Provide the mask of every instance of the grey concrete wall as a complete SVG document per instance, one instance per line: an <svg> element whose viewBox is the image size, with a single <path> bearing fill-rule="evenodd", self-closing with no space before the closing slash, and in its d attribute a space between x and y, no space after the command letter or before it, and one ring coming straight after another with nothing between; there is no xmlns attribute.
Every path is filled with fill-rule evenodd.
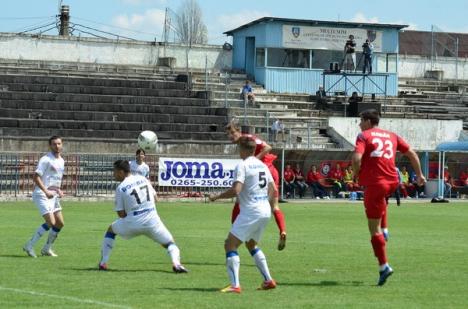
<svg viewBox="0 0 468 309"><path fill-rule="evenodd" d="M439 143L452 141L457 141L463 129L463 122L460 120L442 120L420 119L406 119L384 118L380 120L379 127L396 133L402 137L416 150L434 150ZM340 134L349 142L354 144L357 136L360 131L359 125L360 119L358 118L329 117L329 126L334 128L336 132Z"/></svg>
<svg viewBox="0 0 468 309"><path fill-rule="evenodd" d="M232 59L232 52L223 50L221 46L213 45L194 45L190 48L181 44L169 44L165 45L157 42L129 41L73 37L19 35L12 33L0 33L0 58L15 60L30 60L53 61L75 62L124 65L157 66L159 57L176 57L176 68L185 69L188 61L188 67L194 69L205 69L205 62L210 70L218 70L231 67Z"/></svg>
<svg viewBox="0 0 468 309"><path fill-rule="evenodd" d="M431 59L427 57L400 55L399 58L398 69L399 77L406 78L423 78L426 71L430 70L441 70L444 72L444 79L455 79L468 80L468 58L461 58L457 59L452 57L439 57L434 61L432 69L431 68Z"/></svg>

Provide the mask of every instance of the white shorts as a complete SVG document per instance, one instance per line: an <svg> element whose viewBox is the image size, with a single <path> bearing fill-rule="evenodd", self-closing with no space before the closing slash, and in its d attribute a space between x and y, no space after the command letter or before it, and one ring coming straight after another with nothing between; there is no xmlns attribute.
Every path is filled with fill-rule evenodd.
<svg viewBox="0 0 468 309"><path fill-rule="evenodd" d="M252 239L258 243L260 240L264 230L268 223L271 216L262 216L256 217L242 216L242 214L239 214L232 226L230 233L240 240L244 242L248 241Z"/></svg>
<svg viewBox="0 0 468 309"><path fill-rule="evenodd" d="M127 217L115 220L112 224L112 229L114 233L125 239L130 239L140 235L144 235L156 242L163 245L173 242L173 238L171 234L160 219L156 213L152 212L151 214L143 214L135 216L131 215L127 215Z"/></svg>
<svg viewBox="0 0 468 309"><path fill-rule="evenodd" d="M39 211L41 216L43 216L48 213L54 213L62 210L60 203L60 199L57 195L50 199L49 199L43 194L35 194L33 193L32 197L33 201L35 204Z"/></svg>

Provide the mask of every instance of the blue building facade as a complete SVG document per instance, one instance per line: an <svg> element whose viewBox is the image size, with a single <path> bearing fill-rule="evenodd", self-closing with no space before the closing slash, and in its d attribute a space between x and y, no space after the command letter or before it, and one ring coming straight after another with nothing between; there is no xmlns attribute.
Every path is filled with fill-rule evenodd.
<svg viewBox="0 0 468 309"><path fill-rule="evenodd" d="M258 83L263 85L268 91L282 93L302 93L315 94L319 86L323 85L328 92L349 92L356 91L361 94L396 95L398 86L398 44L399 32L406 25L359 23L305 20L264 17L224 33L233 37L233 69L243 70ZM351 33L355 38L356 44L356 73L348 74L328 74L331 63L342 64L344 55L344 46L346 41ZM373 62L373 75L361 75L364 60L361 47L367 38L374 44Z"/></svg>

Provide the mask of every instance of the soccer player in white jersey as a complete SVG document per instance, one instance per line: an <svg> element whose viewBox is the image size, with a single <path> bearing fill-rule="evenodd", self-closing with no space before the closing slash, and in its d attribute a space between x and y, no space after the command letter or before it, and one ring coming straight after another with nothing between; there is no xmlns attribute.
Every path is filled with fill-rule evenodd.
<svg viewBox="0 0 468 309"><path fill-rule="evenodd" d="M118 235L125 239L130 239L136 236L144 235L166 248L173 265L173 271L177 273L188 273L187 269L180 263L180 252L171 234L158 216L155 206L156 193L148 179L140 175L131 175L128 161L124 160L118 160L113 163L114 169L114 178L121 182L116 190L115 201L115 210L119 218L110 225L104 237L101 252L101 258L99 265L99 270L108 270L107 264L114 245L115 236Z"/></svg>
<svg viewBox="0 0 468 309"><path fill-rule="evenodd" d="M49 144L50 152L40 158L39 162L34 174L33 179L35 186L32 196L34 202L45 221L36 231L30 240L24 245L23 249L30 257L37 258L34 250L34 246L45 233L49 231L47 242L43 247L41 251L41 255L55 257L57 256L52 249L52 246L64 224L60 199L64 195L60 188L64 170L64 161L61 155L63 146L61 137L53 136L49 139Z"/></svg>
<svg viewBox="0 0 468 309"><path fill-rule="evenodd" d="M144 162L145 158L145 151L142 149L138 149L136 152L136 158L137 159L129 161L131 174L144 176L144 177L149 179L150 171L149 166Z"/></svg>
<svg viewBox="0 0 468 309"><path fill-rule="evenodd" d="M220 291L228 293L241 293L241 288L239 278L240 259L237 250L240 245L245 242L247 248L251 254L259 271L263 277L263 282L260 288L264 290L272 289L276 287L276 283L272 278L270 274L265 255L257 245L276 205L277 199L275 198L277 190L272 176L267 166L254 156L256 145L255 141L247 136L239 137L239 143L238 141L240 156L243 161L237 165L235 171L234 182L231 188L220 194L211 194L209 198L212 202L218 199L238 197L240 204L240 213L233 224L225 242L226 262L227 270L230 280L230 285Z"/></svg>

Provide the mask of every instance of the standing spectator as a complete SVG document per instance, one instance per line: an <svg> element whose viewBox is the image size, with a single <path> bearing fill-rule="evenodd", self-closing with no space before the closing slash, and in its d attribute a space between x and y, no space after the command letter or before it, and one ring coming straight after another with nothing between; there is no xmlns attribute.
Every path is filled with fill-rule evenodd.
<svg viewBox="0 0 468 309"><path fill-rule="evenodd" d="M305 181L305 178L303 173L301 169L299 164L296 164L295 167L294 171L295 177L295 184L298 189L299 197L302 198L304 197L306 189L308 187Z"/></svg>
<svg viewBox="0 0 468 309"><path fill-rule="evenodd" d="M337 163L335 167L335 168L330 171L330 177L328 177L332 180L333 186L333 193L335 197L338 197L340 191L342 190L343 186L343 172L339 163Z"/></svg>
<svg viewBox="0 0 468 309"><path fill-rule="evenodd" d="M403 139L394 133L378 128L380 117L376 109L370 109L361 113L361 120L359 125L362 132L358 135L352 160L353 165L353 169L359 177L359 181L361 185L365 186L364 203L366 213L373 251L378 260L379 268L379 274L378 285L382 286L393 273L393 270L387 261L386 242L381 229L381 221L382 217L386 212L387 205L386 198L392 194L398 186L398 180L395 165L395 155L398 150L410 160L411 164L417 175L419 185L423 185L426 180L422 173L419 159L417 155ZM379 145L386 145L383 149Z"/></svg>
<svg viewBox="0 0 468 309"><path fill-rule="evenodd" d="M64 171L64 160L62 156L63 145L61 137L57 136L51 136L48 141L50 152L40 158L37 167L33 176L35 187L32 196L33 201L38 209L40 214L44 220L44 224L40 225L29 241L24 245L23 250L31 257L35 258L37 257L34 251L34 245L38 242L41 237L49 231L47 240L40 253L45 256L58 257L52 249L53 244L64 225L64 222L60 200L64 195L61 189L61 185Z"/></svg>
<svg viewBox="0 0 468 309"><path fill-rule="evenodd" d="M284 186L286 193L286 198L289 198L294 195L294 191L296 187L295 182L295 175L293 169L292 169L290 164L287 164L283 175Z"/></svg>
<svg viewBox="0 0 468 309"><path fill-rule="evenodd" d="M360 187L358 183L355 182L355 176L352 167L352 165L349 165L345 170L343 178L343 181L346 187L346 190L349 191L358 191Z"/></svg>
<svg viewBox="0 0 468 309"><path fill-rule="evenodd" d="M316 105L317 109L327 110L328 108L328 102L329 98L327 96L326 92L323 87L324 86L319 86L319 90L316 93Z"/></svg>
<svg viewBox="0 0 468 309"><path fill-rule="evenodd" d="M312 165L309 170L307 174L306 183L310 186L311 186L313 193L316 199L324 198L329 199L329 197L326 189L320 182L321 179L323 179L322 175L317 171L317 169L316 165Z"/></svg>
<svg viewBox="0 0 468 309"><path fill-rule="evenodd" d="M363 50L364 61L363 72L364 75L366 72L367 67L368 69L369 74L372 74L372 61L373 49L374 49L373 45L368 38L366 41L362 46Z"/></svg>
<svg viewBox="0 0 468 309"><path fill-rule="evenodd" d="M250 82L251 81L247 80L246 79L245 84L242 89L242 98L243 98L245 103L250 102L251 102L254 107L255 103L255 96L253 92L253 88L251 87Z"/></svg>
<svg viewBox="0 0 468 309"><path fill-rule="evenodd" d="M349 105L349 109L348 113L349 117L357 117L358 115L358 103L361 102L362 102L363 98L361 97L359 97L358 93L355 91L354 91L351 96L348 100Z"/></svg>
<svg viewBox="0 0 468 309"><path fill-rule="evenodd" d="M281 135L281 140L284 144L285 140L284 131L284 125L282 121L281 121L278 117L272 125L271 129L273 136L273 138L274 142L278 142L278 135Z"/></svg>
<svg viewBox="0 0 468 309"><path fill-rule="evenodd" d="M347 72L352 72L355 70L356 62L356 58L355 51L356 43L353 35L349 35L349 37L345 44L344 51L344 60L343 58L344 65L344 70L349 71Z"/></svg>

